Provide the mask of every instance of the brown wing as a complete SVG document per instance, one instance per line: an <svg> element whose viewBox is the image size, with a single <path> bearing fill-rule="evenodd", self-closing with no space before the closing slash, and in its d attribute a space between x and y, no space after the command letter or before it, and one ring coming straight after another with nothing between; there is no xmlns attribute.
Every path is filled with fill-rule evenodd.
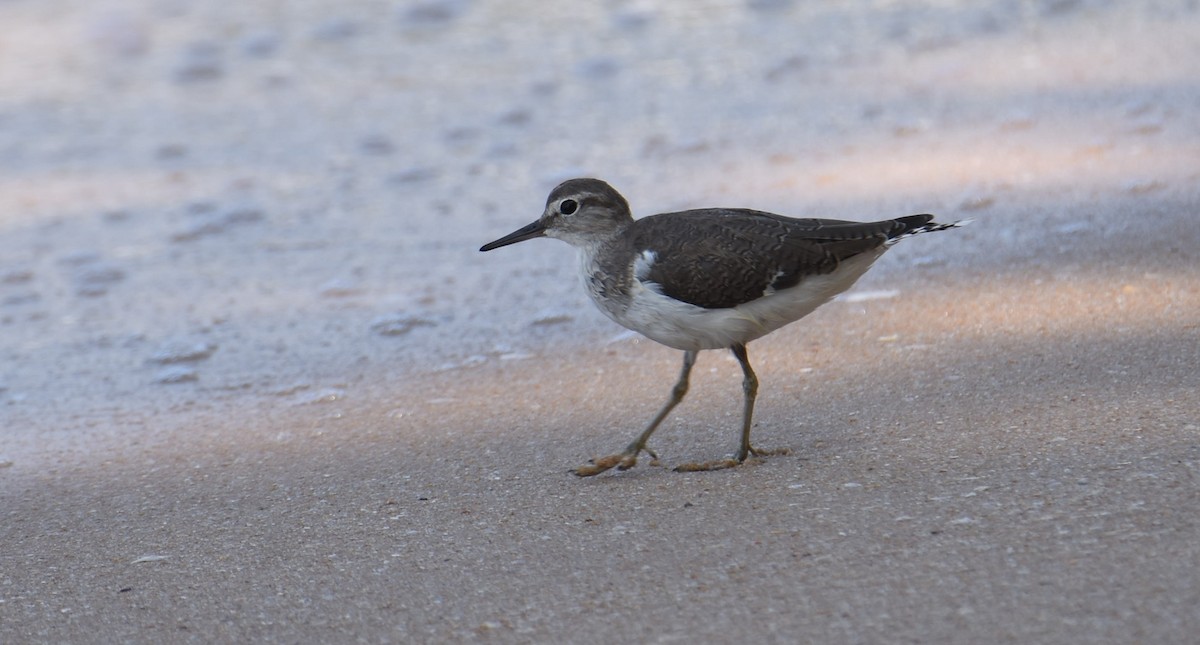
<svg viewBox="0 0 1200 645"><path fill-rule="evenodd" d="M664 295L705 308L730 308L759 298L769 292L797 285L807 277L831 273L846 259L878 248L891 239L927 222L933 217L924 215L869 223L814 219L795 219L758 211L735 209L706 209L650 216L636 221L628 231L634 252L639 255L650 250L652 261L641 263L642 270L636 277L644 282L656 284Z"/></svg>

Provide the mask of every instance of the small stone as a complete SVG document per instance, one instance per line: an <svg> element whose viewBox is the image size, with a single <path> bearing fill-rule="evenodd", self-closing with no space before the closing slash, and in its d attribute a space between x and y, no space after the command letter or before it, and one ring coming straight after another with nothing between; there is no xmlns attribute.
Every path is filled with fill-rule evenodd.
<svg viewBox="0 0 1200 645"><path fill-rule="evenodd" d="M267 58L273 56L277 51L281 42L281 36L276 30L264 29L248 33L241 41L240 46L243 53L254 58Z"/></svg>
<svg viewBox="0 0 1200 645"><path fill-rule="evenodd" d="M399 16L403 24L412 27L443 27L461 16L469 8L470 0L419 0L418 2L408 3L400 12Z"/></svg>
<svg viewBox="0 0 1200 645"><path fill-rule="evenodd" d="M796 54L785 58L767 70L765 77L766 81L775 82L791 77L802 75L808 68L809 62L807 56Z"/></svg>
<svg viewBox="0 0 1200 645"><path fill-rule="evenodd" d="M343 18L332 18L321 23L313 30L312 35L314 39L329 42L346 40L357 36L360 32L360 27L358 23L349 19Z"/></svg>
<svg viewBox="0 0 1200 645"><path fill-rule="evenodd" d="M768 12L773 11L780 11L788 9L794 4L794 0L747 0L746 4L747 8L756 11Z"/></svg>
<svg viewBox="0 0 1200 645"><path fill-rule="evenodd" d="M292 397L292 405L306 405L328 403L335 402L344 399L346 395L346 391L343 388L331 387L309 392L303 391Z"/></svg>
<svg viewBox="0 0 1200 645"><path fill-rule="evenodd" d="M131 218L131 212L125 209L111 209L103 212L100 216L104 222L112 224L121 223L127 221Z"/></svg>
<svg viewBox="0 0 1200 645"><path fill-rule="evenodd" d="M154 152L154 156L158 159L163 160L179 159L187 156L188 150L186 145L179 143L169 143L160 145Z"/></svg>
<svg viewBox="0 0 1200 645"><path fill-rule="evenodd" d="M222 214L214 216L209 215L197 222L170 236L171 242L189 242L205 237L223 233L235 226L259 222L265 218L263 211L257 207L249 205L233 206ZM188 212L195 214L204 214L209 212L208 202L196 202L188 207Z"/></svg>
<svg viewBox="0 0 1200 645"><path fill-rule="evenodd" d="M447 142L454 143L466 143L479 139L482 133L481 129L468 126L459 126L450 128L446 131L444 137Z"/></svg>
<svg viewBox="0 0 1200 645"><path fill-rule="evenodd" d="M646 28L655 18L653 11L647 8L637 7L629 7L617 11L612 17L612 22L615 27L624 31L640 31Z"/></svg>
<svg viewBox="0 0 1200 645"><path fill-rule="evenodd" d="M223 74L223 68L220 48L212 42L197 42L185 47L175 68L174 77L178 83L189 83L219 79Z"/></svg>
<svg viewBox="0 0 1200 645"><path fill-rule="evenodd" d="M328 282L320 288L319 292L322 297L331 298L340 298L352 296L362 293L363 289L357 281L341 278L337 278Z"/></svg>
<svg viewBox="0 0 1200 645"><path fill-rule="evenodd" d="M932 124L928 119L917 119L915 120L905 121L897 123L893 126L893 134L897 137L906 137L916 135L928 131Z"/></svg>
<svg viewBox="0 0 1200 645"><path fill-rule="evenodd" d="M98 263L84 266L77 270L74 278L76 283L76 294L84 296L97 296L105 294L110 286L122 281L126 276L125 272L120 268L114 265L105 263Z"/></svg>
<svg viewBox="0 0 1200 645"><path fill-rule="evenodd" d="M32 270L22 267L5 267L0 269L0 283L7 284L24 284L32 281L34 274Z"/></svg>
<svg viewBox="0 0 1200 645"><path fill-rule="evenodd" d="M23 292L14 294L7 295L0 300L0 306L15 306L35 303L41 300L40 294L33 292Z"/></svg>
<svg viewBox="0 0 1200 645"><path fill-rule="evenodd" d="M242 224L259 222L265 218L263 211L257 207L251 206L236 206L227 211L223 217L223 221L227 224Z"/></svg>
<svg viewBox="0 0 1200 645"><path fill-rule="evenodd" d="M90 250L82 250L69 253L62 256L57 260L59 264L70 266L80 266L97 262L101 257L98 252Z"/></svg>
<svg viewBox="0 0 1200 645"><path fill-rule="evenodd" d="M522 126L528 124L532 118L532 114L528 109L522 108L514 108L500 115L497 122L503 125L514 126Z"/></svg>
<svg viewBox="0 0 1200 645"><path fill-rule="evenodd" d="M216 211L218 207L218 203L211 200L197 200L189 202L185 208L185 213L189 215L202 215L212 213Z"/></svg>
<svg viewBox="0 0 1200 645"><path fill-rule="evenodd" d="M438 171L434 168L417 166L398 171L389 176L388 181L394 184L408 184L420 182L432 179L438 175Z"/></svg>
<svg viewBox="0 0 1200 645"><path fill-rule="evenodd" d="M574 316L565 311L559 310L544 310L535 315L534 319L530 323L530 325L537 326L546 326L570 323L574 321Z"/></svg>
<svg viewBox="0 0 1200 645"><path fill-rule="evenodd" d="M361 150L367 154L379 156L384 156L392 154L396 148L393 142L387 136L380 134L371 134L366 136L361 140L359 145Z"/></svg>
<svg viewBox="0 0 1200 645"><path fill-rule="evenodd" d="M1039 13L1043 16L1050 16L1066 14L1078 8L1080 4L1080 0L1041 0L1038 7Z"/></svg>
<svg viewBox="0 0 1200 645"><path fill-rule="evenodd" d="M1167 187L1166 182L1159 180L1136 180L1127 183L1125 186L1125 191L1132 195L1142 195L1159 191Z"/></svg>
<svg viewBox="0 0 1200 645"><path fill-rule="evenodd" d="M172 339L164 342L152 355L150 361L161 364L170 364L188 362L196 362L208 359L218 348L217 344L206 341L199 341L184 339Z"/></svg>
<svg viewBox="0 0 1200 645"><path fill-rule="evenodd" d="M606 80L615 76L620 72L620 66L614 59L606 57L597 57L584 60L576 66L576 73L583 78L593 80Z"/></svg>
<svg viewBox="0 0 1200 645"><path fill-rule="evenodd" d="M161 384L177 384L181 383L194 382L198 380L198 374L193 366L185 365L170 365L160 370L155 377L155 382Z"/></svg>
<svg viewBox="0 0 1200 645"><path fill-rule="evenodd" d="M435 322L423 317L399 314L380 317L371 323L370 328L373 332L382 336L397 336L406 335L414 329L420 327L431 327L436 326Z"/></svg>

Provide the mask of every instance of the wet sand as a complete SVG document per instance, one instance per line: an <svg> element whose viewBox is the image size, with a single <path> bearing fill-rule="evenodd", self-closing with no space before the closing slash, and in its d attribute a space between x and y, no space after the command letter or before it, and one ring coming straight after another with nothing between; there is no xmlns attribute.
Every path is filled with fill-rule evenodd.
<svg viewBox="0 0 1200 645"><path fill-rule="evenodd" d="M674 642L1188 642L1200 627L1200 488L1200 211L1200 15L1187 6L1093 2L821 6L774 2L671 6L631 2L548 10L517 2L500 9L452 1L345 8L326 1L226 9L172 0L98 8L72 1L1 5L0 83L0 642ZM733 205L857 220L930 211L972 226L904 241L846 297L749 347L761 381L754 442L792 452L724 472L677 474L669 466L724 456L737 446L741 371L725 352L702 353L687 398L652 441L664 463L581 481L567 470L627 444L668 395L681 354L621 332L585 301L567 246L546 240L480 255L477 246L534 219L555 180L581 173L605 177L629 197L636 215L691 206Z"/></svg>

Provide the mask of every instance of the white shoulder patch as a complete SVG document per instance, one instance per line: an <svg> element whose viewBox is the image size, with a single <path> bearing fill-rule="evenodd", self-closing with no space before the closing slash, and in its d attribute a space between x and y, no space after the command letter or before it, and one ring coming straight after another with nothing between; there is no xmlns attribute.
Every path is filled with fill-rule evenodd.
<svg viewBox="0 0 1200 645"><path fill-rule="evenodd" d="M650 270L657 258L657 254L649 249L645 249L634 261L634 276L640 281L646 282Z"/></svg>

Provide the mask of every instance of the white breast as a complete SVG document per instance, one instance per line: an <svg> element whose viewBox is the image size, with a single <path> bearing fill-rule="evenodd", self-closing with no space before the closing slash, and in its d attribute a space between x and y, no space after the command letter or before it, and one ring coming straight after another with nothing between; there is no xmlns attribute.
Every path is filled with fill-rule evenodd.
<svg viewBox="0 0 1200 645"><path fill-rule="evenodd" d="M673 299L663 294L654 283L634 280L627 303L605 300L589 288L589 294L598 307L614 321L655 341L680 350L695 350L727 348L738 343L747 343L802 318L849 287L868 270L885 249L881 248L878 252L859 255L844 262L833 273L808 277L795 286L767 294L760 298L734 308L708 309ZM582 268L587 276L589 262L584 261ZM639 262L652 262L654 258L639 258ZM644 276L645 270L636 273Z"/></svg>

